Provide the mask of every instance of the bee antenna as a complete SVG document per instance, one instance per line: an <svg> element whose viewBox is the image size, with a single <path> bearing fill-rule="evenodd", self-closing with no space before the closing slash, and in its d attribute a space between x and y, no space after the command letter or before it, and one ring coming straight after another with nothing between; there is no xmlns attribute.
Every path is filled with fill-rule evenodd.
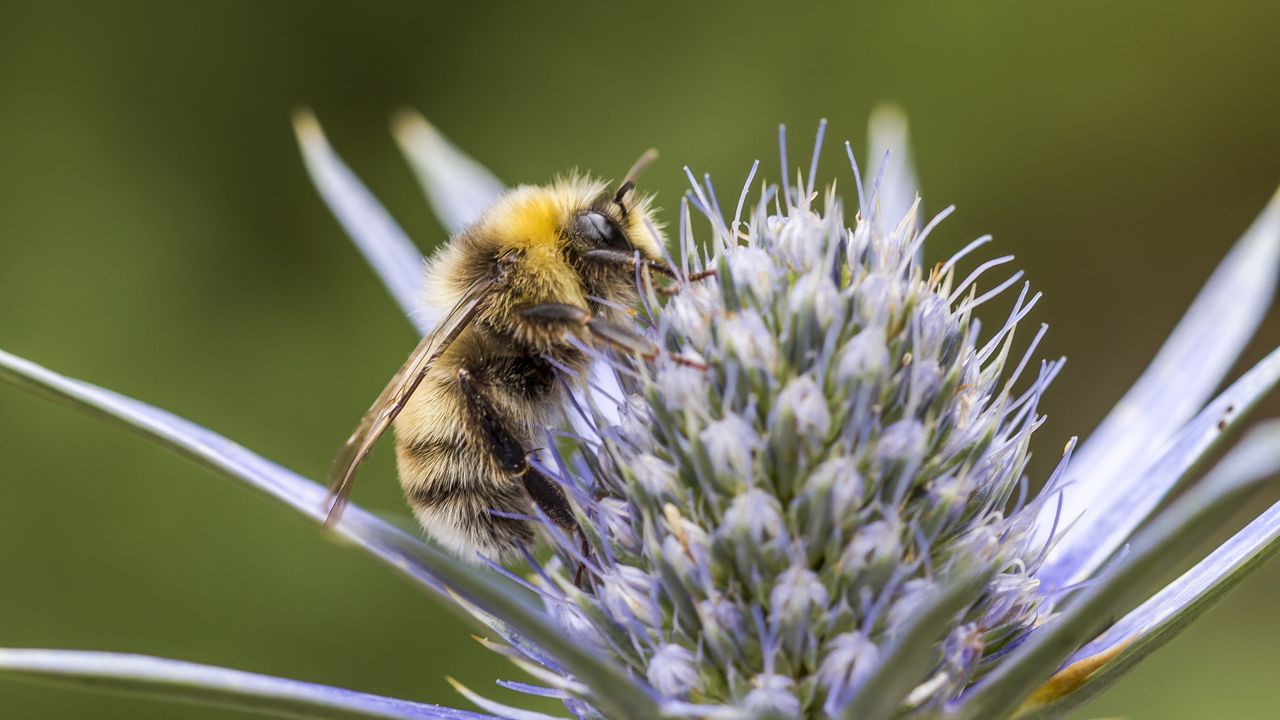
<svg viewBox="0 0 1280 720"><path fill-rule="evenodd" d="M636 185L636 178L658 157L657 149L650 148L639 157L625 175L614 196L613 202L621 207L625 215L627 208L622 202L624 198Z"/></svg>
<svg viewBox="0 0 1280 720"><path fill-rule="evenodd" d="M635 185L634 180L628 179L623 181L614 195L613 202L621 207L625 214L627 209L623 202L623 200L627 193L634 189Z"/></svg>

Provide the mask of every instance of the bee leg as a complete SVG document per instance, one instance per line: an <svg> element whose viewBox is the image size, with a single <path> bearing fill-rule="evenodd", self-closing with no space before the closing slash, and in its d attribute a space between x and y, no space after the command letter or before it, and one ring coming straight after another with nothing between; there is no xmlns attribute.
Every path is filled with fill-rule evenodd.
<svg viewBox="0 0 1280 720"><path fill-rule="evenodd" d="M473 381L471 373L466 368L458 370L457 377L471 418L476 424L485 440L489 452L504 473L513 478L519 478L532 501L544 511L549 519L562 529L569 530L578 529L572 508L563 490L555 483L530 465L527 458L527 452L520 442L510 431L497 409L490 400Z"/></svg>
<svg viewBox="0 0 1280 720"><path fill-rule="evenodd" d="M658 294L669 297L678 294L685 285L691 283L714 277L718 274L715 268L710 269L690 274L685 279L685 283L678 283L670 285L655 287L655 290Z"/></svg>
<svg viewBox="0 0 1280 720"><path fill-rule="evenodd" d="M647 270L667 277L673 280L680 280L678 273L664 262L642 259L635 254L617 250L605 249L597 249L586 252L583 257L588 261L604 265L642 267ZM716 270L712 268L691 274L683 279L683 283L655 288L658 293L668 296L677 294L684 283L694 282L716 276Z"/></svg>
<svg viewBox="0 0 1280 720"><path fill-rule="evenodd" d="M588 330L596 337L614 347L641 357L648 361L654 360L662 351L660 347L643 335L630 328L615 324L602 319L593 317L587 324ZM678 364L705 371L709 366L695 360L673 353L667 352L669 359Z"/></svg>
<svg viewBox="0 0 1280 720"><path fill-rule="evenodd" d="M485 436L490 453L507 475L520 478L531 500L561 529L577 531L581 544L583 557L588 557L590 548L586 535L576 521L567 497L559 486L528 463L528 453L510 431L491 402L473 382L469 371L464 368L458 371L458 380L469 411ZM574 577L574 586L581 588L585 566L584 562L579 564Z"/></svg>
<svg viewBox="0 0 1280 720"><path fill-rule="evenodd" d="M526 470L520 476L528 493L533 500L559 528L566 530L576 530L580 531L567 497L561 487L531 466L526 465Z"/></svg>
<svg viewBox="0 0 1280 720"><path fill-rule="evenodd" d="M547 324L560 324L586 328L591 334L612 346L631 354L639 355L648 360L655 359L660 351L658 346L643 335L631 329L615 324L594 316L587 309L565 304L541 304L521 310L519 314L525 319Z"/></svg>
<svg viewBox="0 0 1280 720"><path fill-rule="evenodd" d="M609 265L623 267L629 266L633 268L639 266L670 278L677 279L675 271L664 262L640 258L636 253L610 249L596 249L585 252L582 257L586 261L600 265Z"/></svg>
<svg viewBox="0 0 1280 720"><path fill-rule="evenodd" d="M601 318L593 316L589 311L575 306L562 304L543 304L526 308L519 313L523 318L544 323L559 323L584 327L595 337L613 347L633 355L637 355L648 361L655 360L662 351L658 345L643 335L630 328L615 324ZM673 354L668 355L674 362L703 370L708 368L699 362Z"/></svg>
<svg viewBox="0 0 1280 720"><path fill-rule="evenodd" d="M587 536L579 525L577 529L580 543L580 551L584 559L590 556L590 545ZM586 562L580 562L574 576L574 584L576 588L583 589L582 579L586 566Z"/></svg>

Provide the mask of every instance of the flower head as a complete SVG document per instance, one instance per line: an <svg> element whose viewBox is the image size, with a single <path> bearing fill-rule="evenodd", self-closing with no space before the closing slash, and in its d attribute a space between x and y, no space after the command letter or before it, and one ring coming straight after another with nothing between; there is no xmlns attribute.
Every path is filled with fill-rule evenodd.
<svg viewBox="0 0 1280 720"><path fill-rule="evenodd" d="M830 189L817 192L817 147L807 176L770 187L749 198L754 166L732 217L724 214L711 182L694 182L680 209L675 296L663 303L651 277L641 275L643 329L662 350L653 360L601 349L589 378L567 378L576 389L567 417L571 442L554 444L538 466L574 499L582 538L544 522L552 555L523 578L500 568L474 569L352 508L336 531L462 608L501 640L485 641L532 675L537 684L505 683L507 689L559 698L575 717L890 718L910 711L960 719L1064 714L1170 636L1280 539L1280 503L1166 588L1152 595L1152 584L1244 492L1280 468L1280 423L1258 427L1201 482L1144 525L1160 500L1280 377L1279 349L1212 400L1210 396L1264 312L1280 268L1280 199L1273 203L1222 265L1145 376L1077 453L1073 438L1048 478L1029 478L1027 468L1043 419L1037 407L1063 363L1035 358L1044 325L1026 337L1025 320L1039 299L1003 259L968 261L985 237L933 266L921 261L925 240L950 209L925 222L911 173L879 168L867 186L854 163L855 204ZM164 692L262 701L302 717L340 711L356 717L459 718L478 715L209 668L90 654L0 650L0 669ZM323 492L315 485L196 426L147 406L0 353L0 375L115 417L319 519ZM303 152L322 193L403 305L416 292L418 253L329 147L313 118L298 123ZM409 118L397 130L443 220L456 229L500 194L501 185L422 121ZM873 119L873 146L905 137L898 117L882 114ZM539 716L459 689L491 717ZM984 327L977 319L988 300L1016 292L1009 313Z"/></svg>
<svg viewBox="0 0 1280 720"><path fill-rule="evenodd" d="M747 217L729 220L716 215L711 186L695 186L681 224L690 225L689 204L711 219L712 237L681 246L678 261L692 273L715 275L681 285L671 304L650 306L653 336L668 353L650 365L614 360L631 404L643 399L649 422L615 424L594 415L595 437L583 439L582 452L609 456L596 472L559 478L564 485L596 488L580 501L583 521L594 525L593 570L585 589L572 591L580 604L600 606L601 634L625 633L635 671L670 680L673 648L682 648L680 671L698 681L653 683L660 700L744 708L841 709L889 657L879 652L907 633L945 589L980 578L977 591L953 611L935 641L964 631L966 653L950 652L931 704L953 699L986 656L1004 646L985 639L1014 637L1034 626L1045 604L1039 595L1014 604L994 588L1034 564L1043 549L1031 531L1039 504L1017 501L1034 432L1041 420L1035 407L1057 363L1020 388L1016 384L1035 344L1021 354L1011 352L1018 318L1028 304L1026 286L997 337L981 338L973 315L990 294L977 291L983 276L960 277L956 263L931 274L916 259L920 237L915 204L900 218L885 218L878 187L849 222L837 194L826 193L819 208L808 186L781 195L775 187L750 203ZM742 653L706 653L697 609L710 603L734 618L748 618ZM616 546L593 505L604 494L640 534L638 555ZM619 591L636 589L630 613L615 611ZM708 389L671 393L672 386ZM682 363L695 356L705 369Z"/></svg>

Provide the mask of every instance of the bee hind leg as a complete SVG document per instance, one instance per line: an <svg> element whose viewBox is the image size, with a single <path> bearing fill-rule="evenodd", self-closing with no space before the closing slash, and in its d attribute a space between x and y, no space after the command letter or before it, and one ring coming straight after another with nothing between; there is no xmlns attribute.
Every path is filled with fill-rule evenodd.
<svg viewBox="0 0 1280 720"><path fill-rule="evenodd" d="M504 473L521 481L531 500L562 530L576 531L586 548L586 539L574 516L573 510L563 489L532 466L528 460L528 452L507 426L506 422L490 399L474 382L470 370L459 369L457 376L466 407L490 454ZM581 582L582 567L578 568L574 584Z"/></svg>

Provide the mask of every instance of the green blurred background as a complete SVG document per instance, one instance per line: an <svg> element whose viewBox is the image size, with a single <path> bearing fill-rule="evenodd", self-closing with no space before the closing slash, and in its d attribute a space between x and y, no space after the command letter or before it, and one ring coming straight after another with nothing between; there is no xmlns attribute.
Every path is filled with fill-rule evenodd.
<svg viewBox="0 0 1280 720"><path fill-rule="evenodd" d="M392 111L414 106L508 181L538 181L572 165L616 175L650 144L663 152L643 182L671 204L682 190L681 165L712 173L727 196L756 157L776 180L775 129L781 121L793 128L793 158L803 157L819 117L862 152L866 116L875 102L894 99L910 113L918 165L929 207L960 206L934 237L930 254L939 258L986 231L998 239L987 256L1014 251L1046 299L1034 316L1053 325L1043 353L1071 358L1050 397L1036 472L1043 473L1069 435L1087 432L1140 371L1209 272L1280 182L1279 5L1273 2L1026 3L938 2L702 5L646 2L587 9L396 2L3 2L0 17L0 348L184 414L314 478L413 341L408 327L316 196L297 157L288 115L300 103L314 107L336 146L425 249L443 238L386 129ZM493 677L519 674L469 640L470 628L367 557L329 542L302 519L126 432L7 387L0 387L0 645L110 649L169 656L437 702L463 704L442 679L447 674L487 690ZM1275 718L1280 563L1273 563L1080 715L1143 718ZM235 713L0 682L0 716L7 718L231 718ZM367 467L358 499L373 508L406 517L385 450ZM1280 341L1277 311L1246 355L1250 363ZM833 141L824 167L852 188Z"/></svg>

